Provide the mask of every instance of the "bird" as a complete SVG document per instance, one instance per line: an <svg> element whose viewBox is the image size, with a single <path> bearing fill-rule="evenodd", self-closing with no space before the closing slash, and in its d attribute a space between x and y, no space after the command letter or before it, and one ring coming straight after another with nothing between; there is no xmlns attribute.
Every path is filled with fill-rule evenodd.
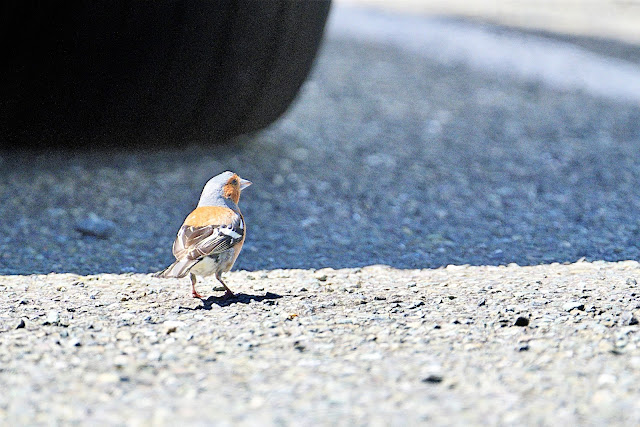
<svg viewBox="0 0 640 427"><path fill-rule="evenodd" d="M241 192L252 184L250 180L243 179L231 171L226 171L208 180L203 189L197 207L187 216L179 230L171 251L177 260L165 269L157 273L155 277L170 278L183 278L189 274L192 286L192 297L203 298L196 290L196 276L204 277L214 275L223 286L225 291L224 299L235 295L222 279L221 275L232 268L243 246L246 235L246 223L238 205Z"/></svg>

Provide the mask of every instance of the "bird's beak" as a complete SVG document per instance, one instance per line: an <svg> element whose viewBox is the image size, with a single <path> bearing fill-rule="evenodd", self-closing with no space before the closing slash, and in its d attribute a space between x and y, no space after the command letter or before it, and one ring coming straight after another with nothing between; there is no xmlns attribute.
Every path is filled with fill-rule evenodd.
<svg viewBox="0 0 640 427"><path fill-rule="evenodd" d="M240 178L240 190L243 190L252 184L252 182L248 180Z"/></svg>

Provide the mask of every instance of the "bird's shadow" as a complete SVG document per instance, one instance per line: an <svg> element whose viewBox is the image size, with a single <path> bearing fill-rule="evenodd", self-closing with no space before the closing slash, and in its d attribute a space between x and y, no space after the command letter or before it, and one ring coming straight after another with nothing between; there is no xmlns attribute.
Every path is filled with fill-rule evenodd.
<svg viewBox="0 0 640 427"><path fill-rule="evenodd" d="M220 297L210 296L205 299L201 299L203 305L194 308L188 307L180 307L189 310L211 310L214 304L220 307L226 307L235 304L248 304L253 301L260 302L264 301L273 303L273 300L282 298L284 296L274 293L268 292L263 295L254 295L239 293L231 297Z"/></svg>

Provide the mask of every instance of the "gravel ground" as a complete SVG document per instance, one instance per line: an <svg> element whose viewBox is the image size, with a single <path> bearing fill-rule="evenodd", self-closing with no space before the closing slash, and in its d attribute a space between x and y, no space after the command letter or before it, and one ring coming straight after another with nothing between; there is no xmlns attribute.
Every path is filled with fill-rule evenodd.
<svg viewBox="0 0 640 427"><path fill-rule="evenodd" d="M604 263L638 258L640 199L640 109L634 105L469 70L459 63L434 63L399 50L329 36L314 73L289 114L266 131L224 146L201 142L178 148L1 153L0 171L0 389L0 424L64 424L89 420L101 424L175 424L186 419L195 424L351 424L415 424L426 421L442 424L637 424L640 357L636 321L638 263ZM188 281L159 280L145 274L167 266L174 234L196 202L205 180L228 168L253 181L240 203L248 225L247 244L227 282L241 297L226 302L212 297L203 302L190 298Z"/></svg>
<svg viewBox="0 0 640 427"><path fill-rule="evenodd" d="M498 424L509 425L637 425L640 421L638 370L640 366L637 283L640 271L638 262L600 262L536 266L454 266L430 270L399 270L384 266L349 269L243 271L230 274L229 283L242 294L232 300L223 300L219 291L203 301L191 298L186 283L138 274L86 276L63 274L4 277L0 283L0 385L0 420L7 425L60 424L127 425L414 425L427 422L440 425Z"/></svg>

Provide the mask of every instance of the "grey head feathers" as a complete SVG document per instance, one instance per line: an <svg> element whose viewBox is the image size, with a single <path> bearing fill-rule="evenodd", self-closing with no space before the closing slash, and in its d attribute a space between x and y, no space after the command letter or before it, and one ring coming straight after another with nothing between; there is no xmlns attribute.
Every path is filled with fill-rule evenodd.
<svg viewBox="0 0 640 427"><path fill-rule="evenodd" d="M234 175L233 172L227 171L215 176L208 181L204 187L199 201L198 206L228 206L227 199L224 198L222 192L224 186L230 178Z"/></svg>
<svg viewBox="0 0 640 427"><path fill-rule="evenodd" d="M235 211L239 212L237 205L241 192L246 188L252 184L249 180L243 179L233 172L225 171L209 180L203 189L198 206L227 206ZM228 183L230 185L225 188Z"/></svg>

